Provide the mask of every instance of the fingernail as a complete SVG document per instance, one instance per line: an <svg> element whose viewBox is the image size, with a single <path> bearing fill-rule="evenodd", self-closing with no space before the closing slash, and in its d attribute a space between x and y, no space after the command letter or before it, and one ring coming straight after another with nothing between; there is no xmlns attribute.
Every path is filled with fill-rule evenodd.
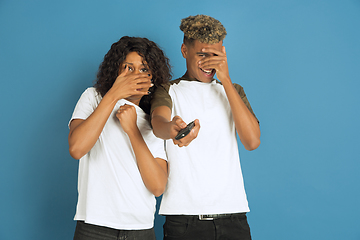
<svg viewBox="0 0 360 240"><path fill-rule="evenodd" d="M127 67L127 65L125 65L124 69L128 68Z"/></svg>
<svg viewBox="0 0 360 240"><path fill-rule="evenodd" d="M155 85L151 83L151 87Z"/></svg>
<svg viewBox="0 0 360 240"><path fill-rule="evenodd" d="M148 76L151 76L149 73Z"/></svg>

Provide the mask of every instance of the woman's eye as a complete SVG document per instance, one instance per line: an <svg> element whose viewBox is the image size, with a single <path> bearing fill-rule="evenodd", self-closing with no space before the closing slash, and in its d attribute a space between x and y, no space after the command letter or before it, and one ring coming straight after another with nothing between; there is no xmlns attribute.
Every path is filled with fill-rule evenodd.
<svg viewBox="0 0 360 240"><path fill-rule="evenodd" d="M150 71L146 68L143 68L139 71L142 73L143 73Z"/></svg>
<svg viewBox="0 0 360 240"><path fill-rule="evenodd" d="M129 66L129 68L128 66L129 71L133 71L133 68Z"/></svg>

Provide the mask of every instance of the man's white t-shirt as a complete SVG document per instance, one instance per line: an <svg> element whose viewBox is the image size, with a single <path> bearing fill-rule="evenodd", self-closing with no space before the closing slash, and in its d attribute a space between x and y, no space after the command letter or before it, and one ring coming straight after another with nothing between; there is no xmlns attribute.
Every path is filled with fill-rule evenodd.
<svg viewBox="0 0 360 240"><path fill-rule="evenodd" d="M210 83L205 83L183 77L177 80L171 81L169 85L158 88L152 103L152 109L161 106L169 106L172 110L172 118L177 115L187 123L199 118L200 129L197 137L186 147L179 147L170 140L166 140L166 149L169 166L169 174L167 187L163 195L159 213L165 215L183 215L216 214L249 212L248 202L245 191L239 156L235 125L233 119L230 106L223 86L215 80ZM234 86L251 112L253 112L240 85Z"/></svg>

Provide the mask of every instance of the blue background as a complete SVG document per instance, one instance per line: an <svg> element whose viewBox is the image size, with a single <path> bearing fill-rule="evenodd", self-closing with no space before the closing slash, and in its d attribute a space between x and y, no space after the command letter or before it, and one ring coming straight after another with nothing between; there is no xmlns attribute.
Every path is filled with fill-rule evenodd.
<svg viewBox="0 0 360 240"><path fill-rule="evenodd" d="M254 240L360 239L359 137L360 133L359 125L360 35L360 0L282 0L196 1L192 0L172 1L69 0L57 1L35 0L1 0L0 5L0 33L1 125L0 210L0 239L72 239L75 225L73 219L77 198L77 173L78 161L71 158L68 152L67 124L80 94L93 83L99 64L112 43L124 35L147 37L160 45L172 61L174 77L180 77L185 71L185 62L180 53L182 33L179 29L180 19L190 15L207 14L219 19L229 32L224 42L227 51L230 73L233 81L242 85L261 123L262 143L256 151L249 152L239 145L242 167L251 211L248 216ZM158 216L155 221L157 237L161 240L163 217Z"/></svg>

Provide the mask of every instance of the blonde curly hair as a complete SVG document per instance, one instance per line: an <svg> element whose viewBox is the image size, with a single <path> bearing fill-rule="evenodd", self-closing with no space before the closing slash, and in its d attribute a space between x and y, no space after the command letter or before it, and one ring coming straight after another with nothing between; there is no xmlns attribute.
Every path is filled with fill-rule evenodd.
<svg viewBox="0 0 360 240"><path fill-rule="evenodd" d="M205 15L198 15L194 16L190 16L181 20L180 29L184 34L184 44L191 43L195 40L197 40L202 43L213 44L217 43L223 40L227 33L224 27L221 22L209 16Z"/></svg>

